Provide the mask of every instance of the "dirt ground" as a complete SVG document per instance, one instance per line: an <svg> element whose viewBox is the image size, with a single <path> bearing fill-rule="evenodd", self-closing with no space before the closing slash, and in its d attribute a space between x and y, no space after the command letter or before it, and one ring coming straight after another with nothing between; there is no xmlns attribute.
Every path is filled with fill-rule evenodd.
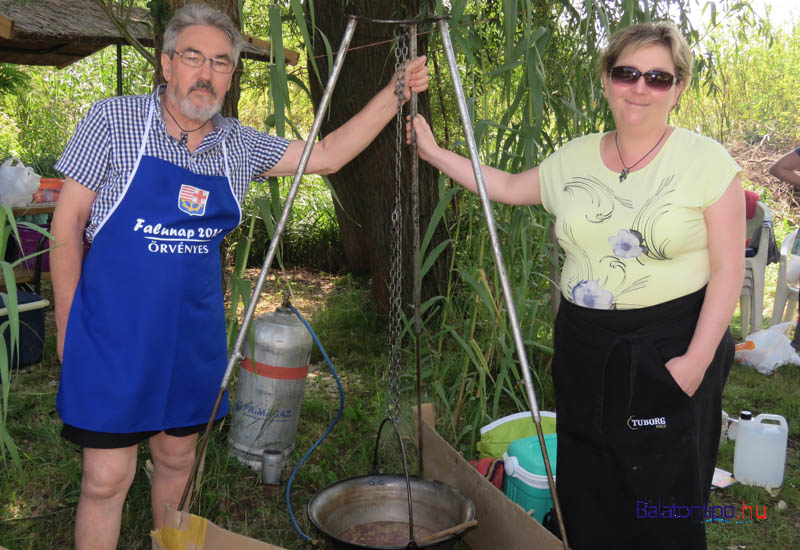
<svg viewBox="0 0 800 550"><path fill-rule="evenodd" d="M727 145L727 150L742 167L745 174L745 186L750 187L749 181L759 188L766 188L769 192L769 202L774 220L783 219L788 219L792 225L798 225L800 218L800 191L770 175L769 170L770 166L788 151L776 152L761 145L740 142Z"/></svg>
<svg viewBox="0 0 800 550"><path fill-rule="evenodd" d="M335 281L341 276L333 274L312 270L301 267L294 267L283 270L270 268L263 289L255 310L254 317L269 313L283 304L284 300L288 297L293 306L306 315L313 316L313 313L330 293L335 291ZM251 288L255 286L260 273L260 268L250 268L245 271L245 278L251 282ZM230 288L228 287L225 294L225 306L227 312L230 302ZM245 305L240 304L237 311L240 320L246 309ZM230 279L231 270L226 267L226 285Z"/></svg>

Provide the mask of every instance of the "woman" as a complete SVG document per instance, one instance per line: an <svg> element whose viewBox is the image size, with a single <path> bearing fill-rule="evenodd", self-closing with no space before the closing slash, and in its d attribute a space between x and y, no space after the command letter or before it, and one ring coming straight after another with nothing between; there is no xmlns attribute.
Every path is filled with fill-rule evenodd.
<svg viewBox="0 0 800 550"><path fill-rule="evenodd" d="M692 55L674 23L662 22L627 27L613 35L601 61L601 78L617 130L584 136L567 143L538 166L517 175L484 166L483 171L490 199L510 204L541 204L556 217L556 237L566 256L561 276L561 305L555 322L553 371L558 417L557 487L572 548L705 548L704 519L718 447L722 389L733 359L733 342L728 328L743 281L744 202L738 166L717 142L668 124L668 117L690 80ZM473 192L477 189L470 161L438 147L424 118L414 119L420 156Z"/></svg>

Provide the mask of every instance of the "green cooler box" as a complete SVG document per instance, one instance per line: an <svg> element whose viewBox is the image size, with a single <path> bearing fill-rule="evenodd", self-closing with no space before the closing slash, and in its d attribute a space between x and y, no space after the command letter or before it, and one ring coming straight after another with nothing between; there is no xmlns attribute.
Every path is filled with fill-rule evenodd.
<svg viewBox="0 0 800 550"><path fill-rule="evenodd" d="M504 474L503 491L509 499L518 504L527 512L533 511L532 517L541 523L544 517L553 507L553 502L538 438L538 436L532 436L512 442L503 456L504 462ZM548 456L554 477L556 475L557 443L557 435L554 433L544 434Z"/></svg>

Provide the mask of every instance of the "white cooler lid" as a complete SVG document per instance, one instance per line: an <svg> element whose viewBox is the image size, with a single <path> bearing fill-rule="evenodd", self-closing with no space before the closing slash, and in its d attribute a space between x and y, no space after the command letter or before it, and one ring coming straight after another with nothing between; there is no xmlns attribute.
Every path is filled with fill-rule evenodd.
<svg viewBox="0 0 800 550"><path fill-rule="evenodd" d="M504 474L520 480L526 485L538 489L549 489L549 482L546 475L533 474L520 465L519 460L514 456L510 456L505 452L503 456L504 464ZM555 482L556 476L553 477Z"/></svg>

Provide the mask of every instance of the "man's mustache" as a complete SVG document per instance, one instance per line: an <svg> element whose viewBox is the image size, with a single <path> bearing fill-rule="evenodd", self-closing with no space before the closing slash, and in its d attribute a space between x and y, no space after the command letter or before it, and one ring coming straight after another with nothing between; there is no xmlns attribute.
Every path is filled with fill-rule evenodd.
<svg viewBox="0 0 800 550"><path fill-rule="evenodd" d="M209 81L201 81L203 80L197 82L189 88L188 93L190 93L195 90L202 89L209 91L216 99L216 93L213 87Z"/></svg>

